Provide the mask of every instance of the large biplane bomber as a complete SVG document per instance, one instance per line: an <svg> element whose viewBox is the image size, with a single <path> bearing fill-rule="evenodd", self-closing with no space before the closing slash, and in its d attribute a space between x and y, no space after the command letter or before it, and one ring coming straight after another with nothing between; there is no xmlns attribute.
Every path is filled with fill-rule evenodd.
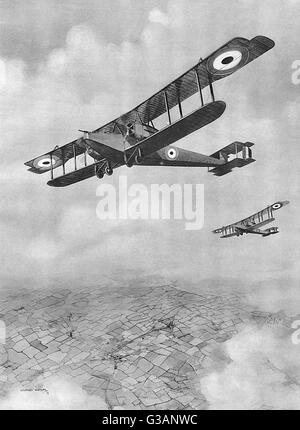
<svg viewBox="0 0 300 430"><path fill-rule="evenodd" d="M225 101L215 100L213 83L230 75L268 51L274 47L274 41L264 36L257 36L250 40L240 37L234 38L197 64L135 108L93 131L82 131L82 137L35 158L25 163L29 171L39 174L50 172L51 177L47 184L54 187L64 187L95 176L102 180L105 174L110 176L116 168L123 166L160 166L205 167L216 176L222 176L229 173L235 168L245 166L255 161L252 155L253 142L233 142L211 155L206 155L176 147L174 143L219 118L226 109ZM198 108L186 113L183 104L198 93ZM246 231L244 224L237 224L230 235L238 235L251 230ZM225 233L222 237L228 237L229 226L214 231ZM204 90L209 93L209 101L205 103ZM166 119L162 126L157 125L162 117ZM174 109L178 113L174 120ZM55 175L59 166L59 174ZM271 230L268 234L275 233Z"/></svg>
<svg viewBox="0 0 300 430"><path fill-rule="evenodd" d="M273 234L279 233L278 227L271 227L263 230L260 228L275 220L273 212L281 208L289 203L289 201L279 201L246 218L235 223L213 230L213 233L217 234L221 234L220 238L226 238L234 236L239 236L245 234L257 234L266 237Z"/></svg>

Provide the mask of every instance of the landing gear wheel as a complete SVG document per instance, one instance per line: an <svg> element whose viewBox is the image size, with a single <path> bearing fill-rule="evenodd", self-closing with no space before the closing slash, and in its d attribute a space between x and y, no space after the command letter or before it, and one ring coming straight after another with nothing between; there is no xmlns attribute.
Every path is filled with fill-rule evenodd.
<svg viewBox="0 0 300 430"><path fill-rule="evenodd" d="M102 170L98 170L96 173L96 175L98 179L102 179L104 176L104 174Z"/></svg>
<svg viewBox="0 0 300 430"><path fill-rule="evenodd" d="M109 176L111 176L113 173L113 169L110 167L106 167L105 169L105 173Z"/></svg>
<svg viewBox="0 0 300 430"><path fill-rule="evenodd" d="M136 155L135 158L135 162L136 164L140 164L142 160L142 157L140 155Z"/></svg>

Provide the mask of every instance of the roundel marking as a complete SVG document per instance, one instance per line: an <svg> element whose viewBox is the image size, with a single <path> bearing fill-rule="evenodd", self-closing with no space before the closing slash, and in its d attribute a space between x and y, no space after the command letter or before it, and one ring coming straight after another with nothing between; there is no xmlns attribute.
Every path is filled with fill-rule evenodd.
<svg viewBox="0 0 300 430"><path fill-rule="evenodd" d="M225 76L232 73L239 68L244 66L248 61L249 55L249 51L244 47L240 47L233 50L228 49L220 50L214 55L207 60L207 66L208 70L211 74L216 75Z"/></svg>
<svg viewBox="0 0 300 430"><path fill-rule="evenodd" d="M242 56L242 52L238 50L233 50L235 51L226 51L216 57L213 62L213 67L217 70L226 70L231 69L235 67L241 62Z"/></svg>
<svg viewBox="0 0 300 430"><path fill-rule="evenodd" d="M177 158L178 156L178 152L176 148L172 147L170 149L169 147L166 154L168 159L173 160Z"/></svg>
<svg viewBox="0 0 300 430"><path fill-rule="evenodd" d="M58 156L52 155L52 161L50 156L44 156L37 158L34 162L34 167L39 169L43 169L47 170L51 168L51 164L52 162L52 167L55 167L58 163L60 160Z"/></svg>
<svg viewBox="0 0 300 430"><path fill-rule="evenodd" d="M273 204L272 207L273 210L276 210L282 207L282 203L281 202L277 202Z"/></svg>

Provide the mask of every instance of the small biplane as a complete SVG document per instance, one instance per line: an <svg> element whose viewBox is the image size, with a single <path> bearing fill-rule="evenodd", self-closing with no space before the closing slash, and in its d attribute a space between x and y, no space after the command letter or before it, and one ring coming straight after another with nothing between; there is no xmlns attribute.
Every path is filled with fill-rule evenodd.
<svg viewBox="0 0 300 430"><path fill-rule="evenodd" d="M234 236L239 236L244 234L257 234L266 237L273 234L279 233L278 227L271 227L263 230L260 228L276 219L273 216L273 211L277 210L281 208L289 203L289 201L278 201L262 210L242 220L232 224L213 230L213 233L217 234L221 234L220 238L226 238Z"/></svg>
<svg viewBox="0 0 300 430"><path fill-rule="evenodd" d="M235 142L209 156L175 147L173 143L219 118L224 112L226 105L224 101L215 100L213 85L214 82L230 75L274 47L274 42L267 37L257 36L250 40L240 37L234 38L190 69L154 95L127 113L91 132L80 130L84 134L80 138L40 156L25 163L33 173L41 174L50 171L51 177L47 185L58 187L63 187L83 180L95 175L99 178L103 178L104 174L111 175L114 169L124 165L130 167L134 165L147 166L168 166L207 167L214 175L221 176L230 172L233 168L244 166L254 161L251 150L252 143ZM199 107L191 112L184 114L183 102L199 93ZM164 114L168 125L156 128L154 122ZM210 101L204 104L203 89L208 92ZM175 108L178 118L172 121ZM60 174L54 178L54 171ZM63 168L55 171L59 167Z"/></svg>

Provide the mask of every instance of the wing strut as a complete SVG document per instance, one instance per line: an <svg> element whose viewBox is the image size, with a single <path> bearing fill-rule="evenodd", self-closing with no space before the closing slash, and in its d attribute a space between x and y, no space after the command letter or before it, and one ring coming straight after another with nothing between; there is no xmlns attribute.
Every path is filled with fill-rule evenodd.
<svg viewBox="0 0 300 430"><path fill-rule="evenodd" d="M65 175L65 163L64 154L64 150L63 148L61 149L62 163L63 171L63 175Z"/></svg>
<svg viewBox="0 0 300 430"><path fill-rule="evenodd" d="M51 172L51 180L53 180L53 162L52 153L50 153L50 158Z"/></svg>
<svg viewBox="0 0 300 430"><path fill-rule="evenodd" d="M179 89L176 85L176 91L177 95L178 105L180 116L182 118L183 118L182 105L181 106L180 93Z"/></svg>
<svg viewBox="0 0 300 430"><path fill-rule="evenodd" d="M214 94L213 87L210 75L208 73L208 78L210 90L211 95L213 103L215 100L215 98Z"/></svg>
<svg viewBox="0 0 300 430"><path fill-rule="evenodd" d="M200 79L199 76L197 69L194 69L195 75L196 75L198 90L200 95L201 103L202 107L204 105L203 96L202 92Z"/></svg>
<svg viewBox="0 0 300 430"><path fill-rule="evenodd" d="M164 91L164 98L165 102L166 110L168 114L168 117L169 125L171 125L171 119L169 105L166 91Z"/></svg>
<svg viewBox="0 0 300 430"><path fill-rule="evenodd" d="M76 148L74 144L73 145L73 150L74 164L74 168L76 172L77 169L77 163Z"/></svg>

